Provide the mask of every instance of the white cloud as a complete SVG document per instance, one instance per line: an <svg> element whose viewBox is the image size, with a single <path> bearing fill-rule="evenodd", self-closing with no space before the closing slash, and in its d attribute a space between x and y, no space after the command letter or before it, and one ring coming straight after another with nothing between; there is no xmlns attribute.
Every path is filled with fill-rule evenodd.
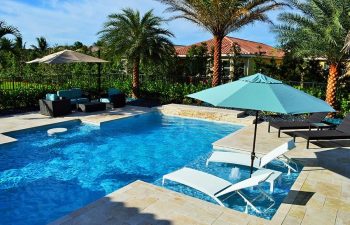
<svg viewBox="0 0 350 225"><path fill-rule="evenodd" d="M4 19L8 23L19 28L27 45L34 44L36 37L42 36L46 37L50 44L71 44L76 41L81 41L85 44L91 44L97 40L97 32L102 29L103 24L110 13L117 13L123 8L128 7L139 10L143 13L151 9L154 9L155 14L167 18L172 15L164 12L165 6L153 0L68 0L41 0L42 5L36 5L26 4L16 0L1 0L0 19ZM182 20L170 21L166 26L176 36L173 40L175 44L189 44L205 40L211 38L211 35L203 29L189 22ZM274 44L274 39L266 24L257 23L256 25L247 27L247 28L232 35L252 40L264 42L270 44Z"/></svg>

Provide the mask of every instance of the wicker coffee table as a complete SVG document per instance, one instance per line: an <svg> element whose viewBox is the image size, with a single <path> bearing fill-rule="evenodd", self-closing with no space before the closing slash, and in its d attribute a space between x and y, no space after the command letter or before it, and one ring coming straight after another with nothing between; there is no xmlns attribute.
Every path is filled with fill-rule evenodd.
<svg viewBox="0 0 350 225"><path fill-rule="evenodd" d="M77 109L83 112L90 112L101 111L106 110L106 105L105 103L97 102L89 102L87 103L77 104Z"/></svg>

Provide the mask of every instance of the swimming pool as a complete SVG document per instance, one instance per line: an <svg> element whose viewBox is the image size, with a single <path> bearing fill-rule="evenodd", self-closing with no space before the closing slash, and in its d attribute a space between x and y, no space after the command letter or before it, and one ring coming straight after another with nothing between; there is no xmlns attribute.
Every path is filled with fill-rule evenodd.
<svg viewBox="0 0 350 225"><path fill-rule="evenodd" d="M0 224L45 224L86 205L138 179L161 186L161 181L163 175L185 166L201 170L223 178L234 183L249 177L249 167L237 167L233 170L232 165L213 163L206 167L205 162L212 150L211 143L241 128L235 125L174 117L165 116L157 113L146 114L105 123L101 127L72 122L41 128L9 133L20 141L0 146ZM253 210L249 210L249 214L256 215L267 219L271 219L300 173L293 173L287 176L287 171L276 160L267 167L284 172L280 181L275 186L275 190L272 196L276 203L272 208L261 214L256 214ZM167 181L164 187L181 193L215 203L210 197L188 187ZM223 202L230 208L244 212L245 204L241 198L234 195ZM60 135L48 136L46 130L55 127L63 127L68 128L68 132ZM266 199L262 199L255 204L259 210L264 211L268 205ZM257 192L254 188L243 191L246 196L253 198ZM262 186L268 191L270 186L266 183Z"/></svg>
<svg viewBox="0 0 350 225"><path fill-rule="evenodd" d="M239 126L173 117L165 116L155 113L151 113L143 115L115 121L104 124L100 127L73 122L42 128L10 133L9 135L17 139L15 143L0 145L0 224L45 224L71 212L109 193L138 179L148 182L159 184L161 177L165 174L190 164L196 165L199 160L212 150L211 143L240 128ZM49 137L46 132L48 128L67 127L69 132ZM182 187L180 186L174 190L181 191ZM175 185L168 188L174 189Z"/></svg>

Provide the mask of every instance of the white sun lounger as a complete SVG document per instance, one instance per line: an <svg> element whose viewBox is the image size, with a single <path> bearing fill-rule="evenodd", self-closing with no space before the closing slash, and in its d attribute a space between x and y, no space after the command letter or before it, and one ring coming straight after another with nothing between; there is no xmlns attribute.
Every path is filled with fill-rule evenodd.
<svg viewBox="0 0 350 225"><path fill-rule="evenodd" d="M283 163L288 169L288 175L292 171L297 172L297 164L291 160L291 159L284 155L285 153L294 148L295 148L295 144L293 140L288 141L288 142L281 145L265 155L261 157L257 157L254 161L254 167L259 169L262 168L272 161L277 160ZM226 163L247 166L251 166L251 155L246 153L234 152L214 151L211 156L207 160L206 165L208 166L209 162ZM290 165L294 163L295 168Z"/></svg>
<svg viewBox="0 0 350 225"><path fill-rule="evenodd" d="M271 172L267 172L247 179L234 184L230 183L230 182L216 176L197 170L186 167L163 176L162 184L164 185L165 180L170 180L190 187L200 191L214 199L216 202L222 206L224 206L223 202L218 197L231 193L237 193L246 203L246 213L249 205L255 212L261 213L253 204L253 202L261 197L262 195L268 198L272 203L268 209L272 207L275 203L273 199L257 185L265 181L271 174ZM257 197L250 201L244 196L240 190L251 187L254 187L257 186L261 193Z"/></svg>

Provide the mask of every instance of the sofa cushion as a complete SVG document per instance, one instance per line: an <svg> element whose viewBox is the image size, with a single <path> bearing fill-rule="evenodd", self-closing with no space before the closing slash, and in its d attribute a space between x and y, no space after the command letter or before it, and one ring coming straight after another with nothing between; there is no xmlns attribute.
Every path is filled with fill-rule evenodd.
<svg viewBox="0 0 350 225"><path fill-rule="evenodd" d="M70 89L72 97L72 98L76 98L76 99L81 97L82 96L82 92L80 88L74 88Z"/></svg>
<svg viewBox="0 0 350 225"><path fill-rule="evenodd" d="M59 99L57 95L56 94L52 94L48 93L50 94L46 94L46 100L51 101L55 101Z"/></svg>
<svg viewBox="0 0 350 225"><path fill-rule="evenodd" d="M110 99L108 98L100 98L100 102L105 103L111 103Z"/></svg>
<svg viewBox="0 0 350 225"><path fill-rule="evenodd" d="M115 88L109 88L108 90L108 94L109 96L121 94L122 92L119 90Z"/></svg>
<svg viewBox="0 0 350 225"><path fill-rule="evenodd" d="M57 95L62 98L67 99L71 99L73 98L72 93L70 90L59 90L61 91L57 91Z"/></svg>

